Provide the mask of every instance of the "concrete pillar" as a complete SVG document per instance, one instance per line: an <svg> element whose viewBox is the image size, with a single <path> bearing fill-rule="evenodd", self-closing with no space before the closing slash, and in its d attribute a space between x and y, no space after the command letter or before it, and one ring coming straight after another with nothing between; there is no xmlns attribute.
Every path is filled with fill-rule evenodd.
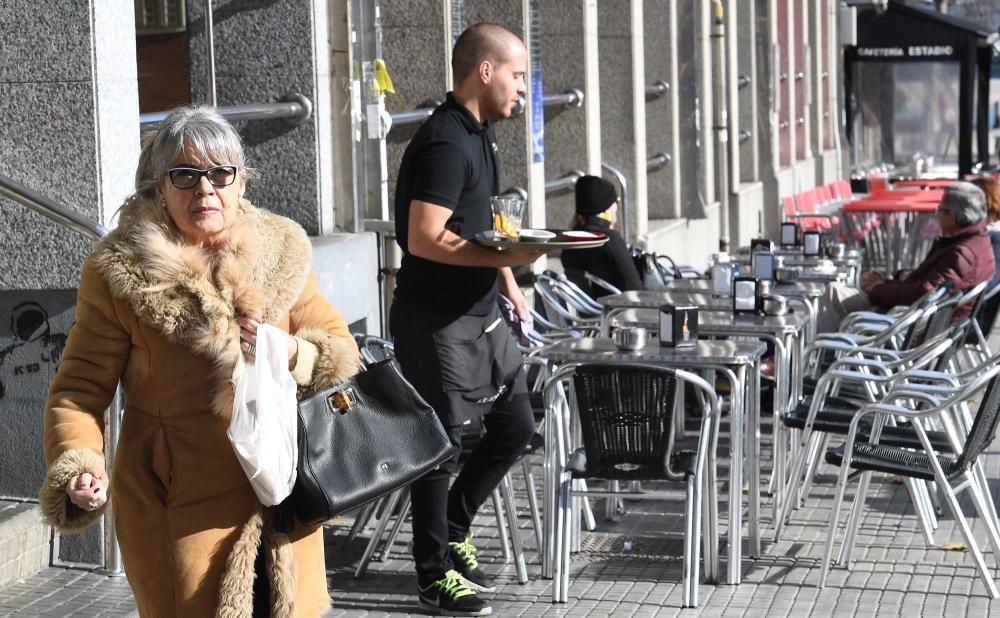
<svg viewBox="0 0 1000 618"><path fill-rule="evenodd" d="M549 2L542 0L539 5L543 35L541 41L541 57L545 93L554 94L573 89L584 92L585 101L582 107L569 107L555 106L547 108L544 113L545 163L546 180L553 180L575 170L592 174L588 156L590 124L586 121L591 107L599 112L599 97L595 90L592 98L587 88L584 18L586 0L579 2ZM568 226L574 213L574 191L563 190L546 195L546 223L549 227L564 228ZM596 158L596 174L600 174L600 154ZM599 146L599 128L594 127Z"/></svg>
<svg viewBox="0 0 1000 618"><path fill-rule="evenodd" d="M384 5L382 12L383 55L393 79L396 93L385 96L386 110L391 113L411 111L425 104L444 101L446 93L450 88L450 52L452 41L445 27L450 15L446 13L442 2L421 2ZM387 139L388 175L389 180L388 199L391 214L399 166L406 147L421 124L398 125L390 130ZM453 35L460 35L460 28Z"/></svg>
<svg viewBox="0 0 1000 618"><path fill-rule="evenodd" d="M138 109L133 2L125 0L112 0L96 3L70 3L55 10L50 5L26 0L14 0L0 5L0 35L4 48L0 74L0 173L96 221L107 223L131 190L138 153ZM5 249L0 258L0 289L76 288L83 258L90 252L90 242L17 204L0 198L0 243Z"/></svg>
<svg viewBox="0 0 1000 618"><path fill-rule="evenodd" d="M648 213L650 219L668 219L677 217L679 210L679 151L676 151L676 110L675 101L676 61L675 2L670 0L666 2L645 2L644 47L645 85L662 82L670 86L667 91L660 94L645 96L646 148L648 156L666 152L670 157L669 162L650 171L647 176Z"/></svg>
<svg viewBox="0 0 1000 618"><path fill-rule="evenodd" d="M634 71L636 56L633 47L633 34L635 26L632 10L634 0L601 0L598 4L600 59L600 127L602 160L620 170L625 177L629 191L628 232L628 239L636 240L639 220L645 216L645 160L644 109L635 105L636 79L638 74ZM637 165L637 148L643 151L642 166ZM637 114L643 127L643 135L637 133ZM639 78L644 80L643 73L638 73Z"/></svg>
<svg viewBox="0 0 1000 618"><path fill-rule="evenodd" d="M305 95L313 104L313 114L304 122L294 127L284 120L236 122L245 143L249 164L260 168L263 177L256 187L251 186L248 196L255 204L296 220L312 235L332 232L335 227L333 182L344 181L333 177L333 145L331 116L342 111L331 109L331 88L340 86L332 82L328 3L308 0L280 0L262 3L215 1L213 14L217 98L219 106L276 102L295 94ZM204 1L189 0L186 4L190 47L192 102L208 102L209 65Z"/></svg>
<svg viewBox="0 0 1000 618"><path fill-rule="evenodd" d="M139 146L136 58L133 2L129 0L61 3L57 11L50 3L14 0L0 4L0 38L4 49L0 75L0 173L93 220L109 225L123 200L131 193ZM0 432L0 496L34 497L45 473L41 450L41 411L70 327L81 265L91 248L91 242L14 202L0 198L0 327L0 418L4 419L4 431ZM95 526L82 535L65 538L55 551L55 559L95 563L101 560L101 526Z"/></svg>

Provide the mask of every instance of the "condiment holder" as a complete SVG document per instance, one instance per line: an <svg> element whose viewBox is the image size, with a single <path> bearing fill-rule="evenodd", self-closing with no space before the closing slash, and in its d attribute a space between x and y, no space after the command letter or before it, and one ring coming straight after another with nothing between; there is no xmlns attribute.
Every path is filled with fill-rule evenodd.
<svg viewBox="0 0 1000 618"><path fill-rule="evenodd" d="M632 326L623 326L614 331L612 337L614 343L619 350L626 351L635 351L644 347L647 340L647 331L645 328Z"/></svg>

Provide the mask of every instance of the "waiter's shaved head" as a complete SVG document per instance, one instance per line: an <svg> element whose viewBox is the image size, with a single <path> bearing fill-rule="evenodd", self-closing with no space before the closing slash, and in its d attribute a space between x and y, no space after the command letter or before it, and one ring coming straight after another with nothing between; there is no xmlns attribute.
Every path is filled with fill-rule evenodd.
<svg viewBox="0 0 1000 618"><path fill-rule="evenodd" d="M453 80L457 85L475 72L483 61L490 61L495 65L504 63L512 51L521 45L520 39L512 32L497 24L482 22L468 27L458 38L453 49L451 62L453 74Z"/></svg>

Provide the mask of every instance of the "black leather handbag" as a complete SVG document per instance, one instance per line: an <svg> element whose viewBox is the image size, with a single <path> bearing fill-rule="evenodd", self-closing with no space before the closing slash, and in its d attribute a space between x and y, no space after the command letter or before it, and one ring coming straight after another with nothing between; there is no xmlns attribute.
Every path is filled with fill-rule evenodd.
<svg viewBox="0 0 1000 618"><path fill-rule="evenodd" d="M311 525L318 524L346 511L383 496L416 480L453 456L453 448L441 423L433 409L404 378L396 361L391 358L372 365L346 382L320 392L298 403L298 439L299 453L298 476L292 493L286 501L299 521Z"/></svg>
<svg viewBox="0 0 1000 618"><path fill-rule="evenodd" d="M657 263L657 258L656 254L647 252L634 248L632 252L632 259L639 274L642 285L642 290L647 291L659 291L665 289L666 285Z"/></svg>

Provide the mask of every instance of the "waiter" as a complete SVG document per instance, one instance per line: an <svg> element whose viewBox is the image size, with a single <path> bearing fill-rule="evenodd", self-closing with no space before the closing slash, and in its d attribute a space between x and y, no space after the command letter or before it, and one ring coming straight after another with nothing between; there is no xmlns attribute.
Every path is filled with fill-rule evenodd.
<svg viewBox="0 0 1000 618"><path fill-rule="evenodd" d="M395 200L396 234L403 256L390 315L390 330L395 342L395 353L406 377L435 409L457 450L453 459L411 485L413 552L418 579L418 597L421 608L446 615L489 616L492 607L479 593L495 591L495 581L479 568L470 530L474 515L524 449L535 429L520 353L497 307L498 288L513 301L520 318L528 319L528 305L511 272L511 267L529 264L543 254L539 251L495 251L470 241L477 232L492 229L490 197L499 194L498 148L492 122L510 117L519 97L524 96L527 52L519 37L496 24L478 23L464 31L454 45L452 60L454 90L418 131L404 153L399 172ZM486 431L449 490L449 482L457 467L463 425L481 417Z"/></svg>

